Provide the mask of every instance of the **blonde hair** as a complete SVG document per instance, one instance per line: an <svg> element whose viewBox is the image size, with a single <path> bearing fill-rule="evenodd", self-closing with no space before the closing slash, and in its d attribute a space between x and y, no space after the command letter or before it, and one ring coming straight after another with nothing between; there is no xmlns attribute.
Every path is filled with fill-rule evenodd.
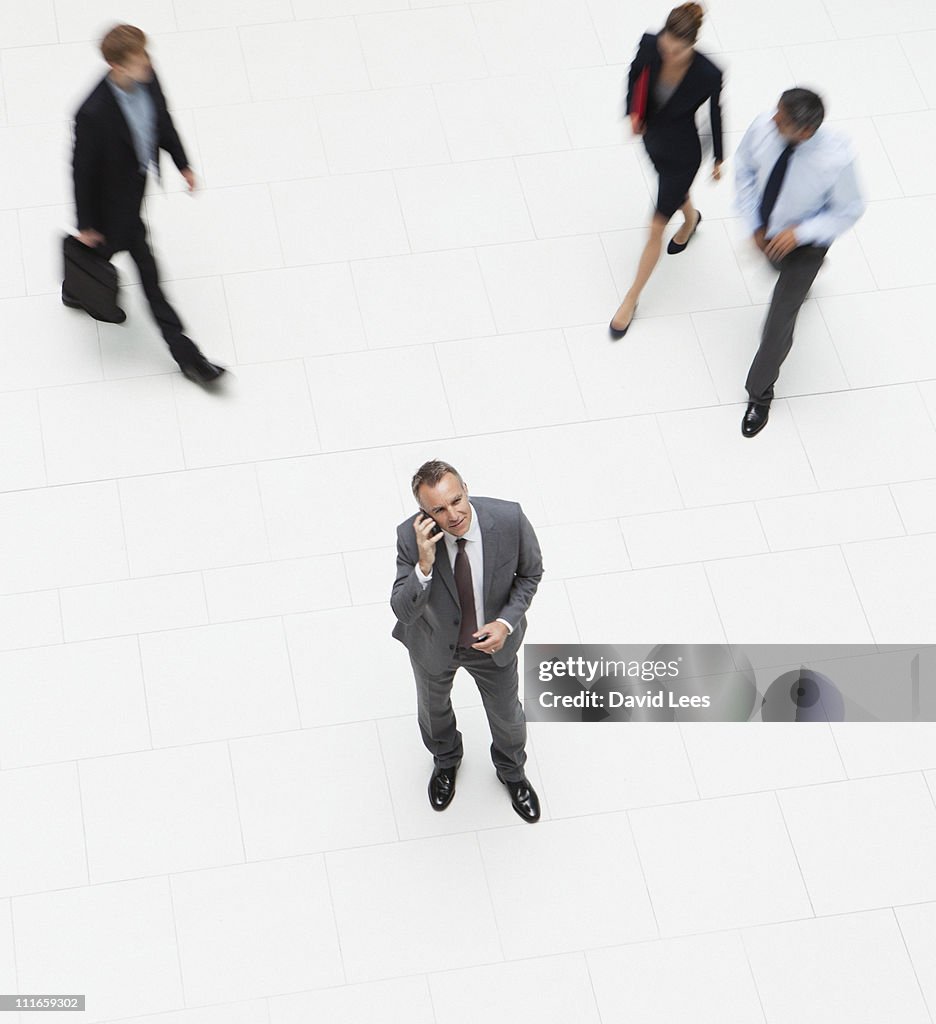
<svg viewBox="0 0 936 1024"><path fill-rule="evenodd" d="M146 35L142 30L134 26L126 24L120 24L108 31L101 41L100 50L107 64L122 64L128 56L144 52L146 45Z"/></svg>
<svg viewBox="0 0 936 1024"><path fill-rule="evenodd" d="M670 12L663 30L688 44L694 44L702 25L704 12L701 5L690 1L675 8Z"/></svg>

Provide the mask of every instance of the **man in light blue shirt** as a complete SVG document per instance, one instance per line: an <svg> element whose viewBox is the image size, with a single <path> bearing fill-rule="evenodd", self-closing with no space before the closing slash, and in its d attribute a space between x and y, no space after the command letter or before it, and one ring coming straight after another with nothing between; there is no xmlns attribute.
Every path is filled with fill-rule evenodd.
<svg viewBox="0 0 936 1024"><path fill-rule="evenodd" d="M796 317L833 241L858 221L866 206L856 178L852 150L847 140L821 125L825 111L820 97L808 89L795 88L782 93L775 113L758 116L744 135L736 155L737 204L755 243L779 272L759 347L745 382L750 401L741 424L744 437L754 437L766 425L780 367L791 348Z"/></svg>

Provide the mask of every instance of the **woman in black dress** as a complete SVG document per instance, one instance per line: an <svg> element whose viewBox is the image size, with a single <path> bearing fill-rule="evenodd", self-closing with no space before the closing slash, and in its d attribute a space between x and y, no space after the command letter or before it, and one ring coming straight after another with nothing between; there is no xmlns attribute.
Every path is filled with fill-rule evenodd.
<svg viewBox="0 0 936 1024"><path fill-rule="evenodd" d="M710 101L714 162L713 179L719 180L723 156L720 107L721 69L694 48L704 13L698 3L685 3L671 11L661 33L643 35L628 78L627 109L635 134L643 136L645 148L660 178L656 208L634 281L610 323L611 337L623 337L630 325L641 293L660 257L664 228L678 209L683 212L684 222L668 245L668 253L682 253L702 219L701 213L693 207L689 191L701 163L701 146L694 115L703 102ZM645 117L639 109L641 92L645 97Z"/></svg>

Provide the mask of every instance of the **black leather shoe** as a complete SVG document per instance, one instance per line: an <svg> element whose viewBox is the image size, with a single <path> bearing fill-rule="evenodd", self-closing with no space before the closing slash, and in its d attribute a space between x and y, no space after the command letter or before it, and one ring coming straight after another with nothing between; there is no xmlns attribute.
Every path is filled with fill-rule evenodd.
<svg viewBox="0 0 936 1024"><path fill-rule="evenodd" d="M758 433L766 426L769 415L769 404L762 404L750 402L742 420L742 434L746 437L753 437Z"/></svg>
<svg viewBox="0 0 936 1024"><path fill-rule="evenodd" d="M226 372L225 368L210 363L203 355L199 355L193 362L180 365L181 372L190 380L203 385L215 382Z"/></svg>
<svg viewBox="0 0 936 1024"><path fill-rule="evenodd" d="M457 765L446 768L435 768L429 781L428 790L430 804L435 811L444 811L452 800L455 793L455 782L457 771Z"/></svg>
<svg viewBox="0 0 936 1024"><path fill-rule="evenodd" d="M61 294L62 304L69 308L78 309L83 309L82 305L78 301L74 299L63 290Z"/></svg>
<svg viewBox="0 0 936 1024"><path fill-rule="evenodd" d="M516 781L507 781L497 772L497 779L504 784L510 793L512 805L517 814L528 823L536 823L540 817L540 805L537 795L528 780L524 777Z"/></svg>
<svg viewBox="0 0 936 1024"><path fill-rule="evenodd" d="M61 295L62 304L69 308L81 310L85 312L94 319L109 323L120 324L124 323L127 318L125 311L116 306L113 317L105 318L94 314L85 308L82 304L67 293L63 289Z"/></svg>
<svg viewBox="0 0 936 1024"><path fill-rule="evenodd" d="M622 329L615 328L613 325L613 318L609 325L609 334L612 340L619 340L626 335L634 319L639 303L635 305L630 322Z"/></svg>
<svg viewBox="0 0 936 1024"><path fill-rule="evenodd" d="M667 254L677 254L683 252L687 247L702 221L702 216L700 211L695 211L699 214L696 223L685 243L677 243L674 238L670 240L667 249Z"/></svg>

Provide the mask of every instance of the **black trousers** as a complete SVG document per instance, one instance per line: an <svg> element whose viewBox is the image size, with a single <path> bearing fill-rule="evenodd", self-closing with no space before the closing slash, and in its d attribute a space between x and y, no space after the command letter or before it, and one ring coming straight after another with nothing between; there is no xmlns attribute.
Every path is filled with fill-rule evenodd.
<svg viewBox="0 0 936 1024"><path fill-rule="evenodd" d="M143 288L153 316L174 359L181 365L191 364L201 354L194 342L185 335L182 322L163 292L160 284L157 263L148 242L144 221L140 218L124 245L112 247L105 245L102 250L108 259L117 251L127 251L137 266Z"/></svg>
<svg viewBox="0 0 936 1024"><path fill-rule="evenodd" d="M495 767L506 781L518 781L524 777L526 730L526 720L518 694L518 660L516 656L504 667L495 664L491 656L468 648L458 648L450 665L441 673L430 673L411 657L417 689L418 719L423 742L432 755L436 766L442 768L457 766L462 759L463 747L450 697L454 677L459 666L465 668L474 679L480 693L492 736L491 757Z"/></svg>
<svg viewBox="0 0 936 1024"><path fill-rule="evenodd" d="M779 375L780 369L792 346L795 323L800 309L828 251L828 247L810 246L798 246L778 264L774 264L779 274L763 329L760 345L748 373L746 387L751 402L768 405L774 397L774 385Z"/></svg>

